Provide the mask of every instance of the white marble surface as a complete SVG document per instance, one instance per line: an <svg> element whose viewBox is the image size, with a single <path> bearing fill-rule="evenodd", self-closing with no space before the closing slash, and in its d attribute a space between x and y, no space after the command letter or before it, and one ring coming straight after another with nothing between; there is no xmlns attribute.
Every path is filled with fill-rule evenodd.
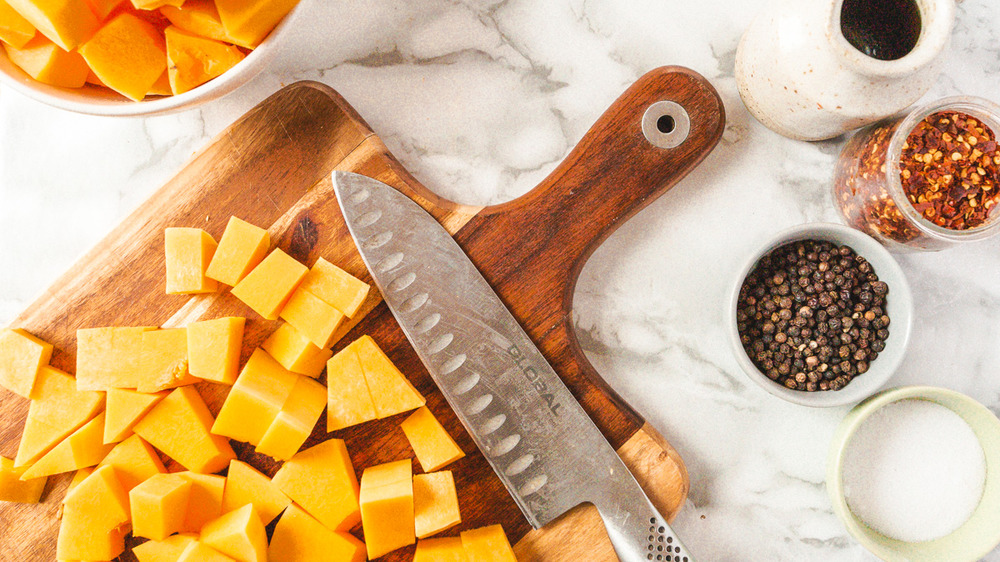
<svg viewBox="0 0 1000 562"><path fill-rule="evenodd" d="M828 185L840 141L809 144L785 140L752 121L738 98L732 76L734 53L740 34L764 1L677 0L505 0L303 0L298 33L271 68L244 89L200 110L149 119L109 119L70 114L42 106L8 90L0 91L0 325L7 323L67 267L180 168L197 148L252 106L284 84L301 79L321 80L339 90L361 113L411 171L436 192L464 203L502 202L527 191L551 170L613 99L643 72L663 64L684 64L709 78L725 99L729 121L721 145L696 172L613 235L586 265L577 293L575 313L582 342L600 373L681 451L691 474L690 499L674 526L701 560L871 560L833 515L823 484L828 440L847 408L813 410L784 403L745 380L732 356L721 319L735 269L754 244L779 229L806 221L837 221ZM899 257L918 301L910 353L891 384L931 384L966 392L1000 413L1000 239L940 253ZM1000 98L1000 10L993 0L968 0L961 4L946 71L927 98L961 93Z"/></svg>

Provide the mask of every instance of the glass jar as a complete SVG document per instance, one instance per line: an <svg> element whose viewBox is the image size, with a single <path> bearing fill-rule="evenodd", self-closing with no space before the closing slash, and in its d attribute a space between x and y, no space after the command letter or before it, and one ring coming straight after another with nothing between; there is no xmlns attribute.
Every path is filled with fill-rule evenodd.
<svg viewBox="0 0 1000 562"><path fill-rule="evenodd" d="M1000 131L1000 106L984 99L961 96L943 99L902 116L891 118L861 130L850 139L841 152L835 171L833 189L835 202L846 223L874 237L892 250L938 250L966 241L980 240L1000 232L1000 153L995 142ZM955 160L979 162L988 155L990 164L984 167L970 164L962 169L963 180L914 169L921 167L908 144L908 138L924 120L936 114L953 112L974 118L993 135L993 141L957 138L945 133L940 145L923 153L916 151L917 156L929 156L939 161L959 153ZM956 193L960 193L964 208L976 215L968 220L976 224L964 228L965 220L946 220L939 213L937 221L929 220L939 208L954 209ZM969 179L975 179L974 194L971 198L959 188L970 184ZM905 179L909 186L924 185L907 192L903 185ZM911 181L914 172L922 176Z"/></svg>

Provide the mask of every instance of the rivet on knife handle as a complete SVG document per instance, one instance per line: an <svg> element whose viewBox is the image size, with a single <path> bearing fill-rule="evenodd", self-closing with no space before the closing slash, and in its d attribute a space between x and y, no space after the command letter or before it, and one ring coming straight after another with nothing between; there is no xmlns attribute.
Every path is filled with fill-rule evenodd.
<svg viewBox="0 0 1000 562"><path fill-rule="evenodd" d="M619 558L625 562L656 561L685 562L692 559L603 435L450 234L416 203L388 185L355 173L333 172L333 183L348 227L369 270L394 316L452 408L532 526L538 529L583 502L597 506Z"/></svg>

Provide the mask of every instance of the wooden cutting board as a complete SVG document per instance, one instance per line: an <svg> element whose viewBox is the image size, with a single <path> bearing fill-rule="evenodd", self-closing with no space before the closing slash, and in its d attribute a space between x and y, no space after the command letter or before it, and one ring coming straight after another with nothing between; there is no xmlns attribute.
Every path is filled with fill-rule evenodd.
<svg viewBox="0 0 1000 562"><path fill-rule="evenodd" d="M391 184L422 204L451 231L617 450L662 512L671 519L685 501L689 480L683 463L673 448L603 382L585 358L572 331L571 309L575 282L586 258L617 226L676 183L712 150L724 130L724 109L716 92L702 77L685 69L670 67L651 71L625 92L599 120L564 161L542 184L525 196L506 204L484 208L455 205L434 195L407 172L349 104L330 88L314 82L298 82L271 96L215 138L186 167L83 258L12 323L56 345L53 365L75 373L75 331L85 327L142 325L183 326L195 320L235 315L248 317L243 355L244 361L278 324L261 318L226 291L195 297L165 295L163 229L172 226L202 227L218 239L231 215L268 228L274 243L308 266L321 256L371 283L344 223L329 178L333 169L358 172ZM336 350L363 334L371 334L428 400L428 405L468 455L453 465L463 517L461 526L445 533L501 522L521 560L614 560L614 554L595 508L583 505L542 530L533 531L443 399L375 289L354 322L343 327ZM54 560L60 503L71 475L51 478L41 505L0 504L0 561ZM325 415L305 446L333 437L345 439L358 473L367 466L414 456L398 426L404 415L326 434ZM677 148L665 150L650 145L639 126L646 107L660 100L674 100L686 109L692 122L689 138ZM14 457L29 402L0 389L0 454ZM279 465L242 443L233 443L240 458L272 476ZM204 382L197 387L215 414L223 403L229 387ZM413 547L387 555L384 560L411 560Z"/></svg>

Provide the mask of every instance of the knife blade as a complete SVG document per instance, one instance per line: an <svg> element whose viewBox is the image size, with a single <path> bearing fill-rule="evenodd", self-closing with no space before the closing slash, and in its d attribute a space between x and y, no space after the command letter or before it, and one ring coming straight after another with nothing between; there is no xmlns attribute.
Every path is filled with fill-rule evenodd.
<svg viewBox="0 0 1000 562"><path fill-rule="evenodd" d="M531 525L538 529L581 503L593 503L601 515L620 561L651 561L687 562L693 559L592 420L451 235L419 205L393 187L359 174L335 171L332 179L346 224L385 302L451 407Z"/></svg>

